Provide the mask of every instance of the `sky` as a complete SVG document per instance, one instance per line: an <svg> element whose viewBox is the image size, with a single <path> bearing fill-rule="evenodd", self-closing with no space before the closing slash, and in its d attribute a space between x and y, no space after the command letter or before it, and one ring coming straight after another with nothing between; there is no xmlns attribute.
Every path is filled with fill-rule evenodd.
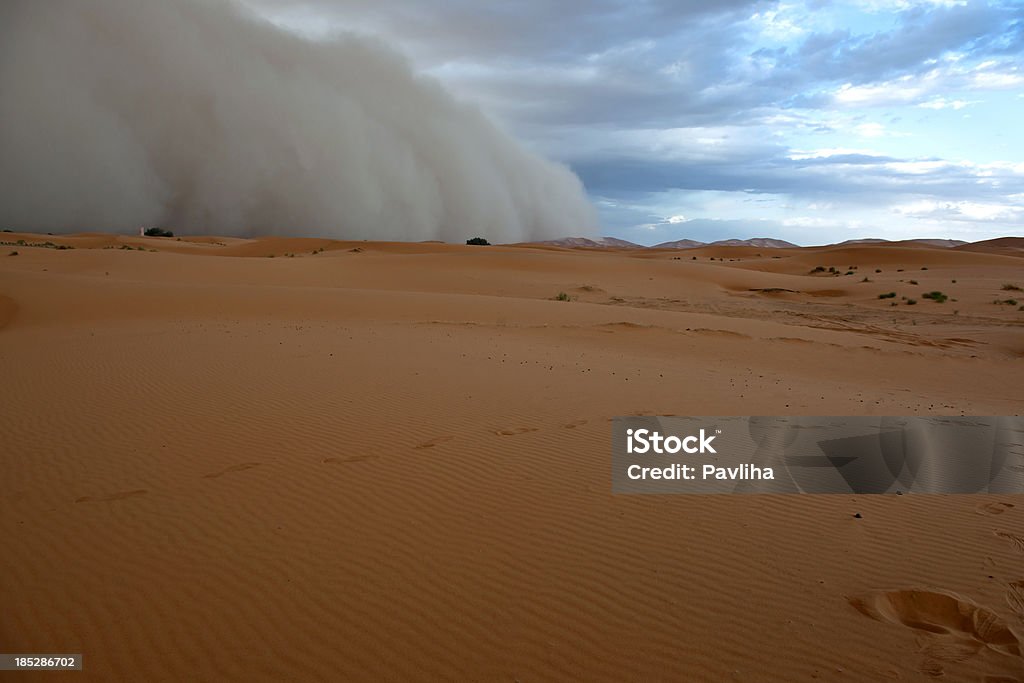
<svg viewBox="0 0 1024 683"><path fill-rule="evenodd" d="M528 146L576 171L598 211L602 233L647 245L683 238L705 241L771 236L806 246L867 237L891 239L950 238L971 241L1024 233L1024 0L873 0L768 2L757 0L520 0L513 2L390 0L246 0L274 22L319 41L341 31L377 36L406 55L421 73L438 79L461 99L475 104Z"/></svg>

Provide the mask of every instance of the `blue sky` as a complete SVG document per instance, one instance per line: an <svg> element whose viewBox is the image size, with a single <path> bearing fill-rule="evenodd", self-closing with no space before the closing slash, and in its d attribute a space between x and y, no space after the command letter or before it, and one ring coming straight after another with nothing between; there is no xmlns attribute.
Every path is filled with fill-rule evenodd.
<svg viewBox="0 0 1024 683"><path fill-rule="evenodd" d="M772 236L807 245L864 237L888 238L947 237L971 241L1024 232L1024 1L868 0L791 2L667 0L523 0L505 3L344 0L251 0L275 20L317 38L344 30L377 35L406 54L420 70L441 80L462 99L477 103L532 148L571 166L582 179L601 217L602 233L646 244L684 238L703 240Z"/></svg>

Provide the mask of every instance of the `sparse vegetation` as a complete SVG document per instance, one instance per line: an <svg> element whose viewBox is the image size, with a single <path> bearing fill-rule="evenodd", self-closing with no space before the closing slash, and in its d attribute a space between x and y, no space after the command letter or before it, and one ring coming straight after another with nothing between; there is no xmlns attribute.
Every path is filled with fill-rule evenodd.
<svg viewBox="0 0 1024 683"><path fill-rule="evenodd" d="M1009 299L1001 300L997 299L993 301L993 304L1000 305L1007 305L1014 306L1018 305L1018 301L1015 299Z"/></svg>
<svg viewBox="0 0 1024 683"><path fill-rule="evenodd" d="M58 250L65 250L74 249L74 247L69 245L59 245L52 242L52 241L29 243L23 239L19 239L14 242L0 241L0 245L7 246L35 247L42 248L48 248Z"/></svg>
<svg viewBox="0 0 1024 683"><path fill-rule="evenodd" d="M914 299L910 298L906 300L906 304L909 305L916 305L917 301Z"/></svg>
<svg viewBox="0 0 1024 683"><path fill-rule="evenodd" d="M157 227L152 227L144 230L144 235L151 237L175 237L172 231L167 230Z"/></svg>
<svg viewBox="0 0 1024 683"><path fill-rule="evenodd" d="M887 293L879 294L878 297L880 299L888 299L897 297L895 292L889 292Z"/></svg>
<svg viewBox="0 0 1024 683"><path fill-rule="evenodd" d="M949 297L940 291L933 291L922 294L922 298L934 300L937 303L945 303Z"/></svg>
<svg viewBox="0 0 1024 683"><path fill-rule="evenodd" d="M809 274L813 274L826 271L826 268L823 266L817 266L811 270Z"/></svg>
<svg viewBox="0 0 1024 683"><path fill-rule="evenodd" d="M570 297L567 293L563 292L559 292L554 298L554 300L561 301L570 301Z"/></svg>
<svg viewBox="0 0 1024 683"><path fill-rule="evenodd" d="M9 256L18 256L19 254L20 253L16 250L12 250L8 255Z"/></svg>
<svg viewBox="0 0 1024 683"><path fill-rule="evenodd" d="M874 272L877 274L882 273L882 269L878 269L876 268Z"/></svg>
<svg viewBox="0 0 1024 683"><path fill-rule="evenodd" d="M919 284L917 280L915 280L911 279L910 281L909 279L909 284L913 285L917 285Z"/></svg>
<svg viewBox="0 0 1024 683"><path fill-rule="evenodd" d="M1022 291L1021 287L1011 283L1007 283L1002 285L1001 289L1004 291Z"/></svg>
<svg viewBox="0 0 1024 683"><path fill-rule="evenodd" d="M475 237L467 240L466 243L467 245L490 246L490 242L481 237Z"/></svg>

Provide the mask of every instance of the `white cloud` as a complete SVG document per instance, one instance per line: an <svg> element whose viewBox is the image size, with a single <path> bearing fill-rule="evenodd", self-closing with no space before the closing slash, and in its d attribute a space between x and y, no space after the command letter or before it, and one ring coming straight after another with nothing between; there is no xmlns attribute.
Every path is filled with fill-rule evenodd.
<svg viewBox="0 0 1024 683"><path fill-rule="evenodd" d="M865 156L881 156L880 153L874 150L865 148L844 148L825 148L809 150L792 150L788 158L795 161L800 160L819 159L837 156L846 156L850 155Z"/></svg>
<svg viewBox="0 0 1024 683"><path fill-rule="evenodd" d="M949 100L940 96L916 105L919 107L938 110L947 109L959 110L971 105L978 104L981 102L976 100L972 101L967 101L958 99L954 100Z"/></svg>

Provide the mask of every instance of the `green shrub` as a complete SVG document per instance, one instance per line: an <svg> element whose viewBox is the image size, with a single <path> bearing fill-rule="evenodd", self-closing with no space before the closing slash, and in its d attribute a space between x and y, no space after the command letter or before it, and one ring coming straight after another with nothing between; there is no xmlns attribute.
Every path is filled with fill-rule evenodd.
<svg viewBox="0 0 1024 683"><path fill-rule="evenodd" d="M1002 285L1001 289L1005 291L1022 291L1022 288L1013 283L1007 283Z"/></svg>
<svg viewBox="0 0 1024 683"><path fill-rule="evenodd" d="M561 301L570 301L570 297L567 293L563 292L559 292L554 298L554 300Z"/></svg>
<svg viewBox="0 0 1024 683"><path fill-rule="evenodd" d="M914 299L911 298L906 300L906 304L909 305L916 305L917 301Z"/></svg>
<svg viewBox="0 0 1024 683"><path fill-rule="evenodd" d="M943 303L949 298L945 294L940 291L933 291L922 294L922 298L930 299L938 303Z"/></svg>
<svg viewBox="0 0 1024 683"><path fill-rule="evenodd" d="M879 294L878 297L880 299L888 299L897 297L895 292L889 292L887 293Z"/></svg>
<svg viewBox="0 0 1024 683"><path fill-rule="evenodd" d="M488 246L491 244L487 240L481 237L474 237L466 241L466 245L471 245Z"/></svg>

